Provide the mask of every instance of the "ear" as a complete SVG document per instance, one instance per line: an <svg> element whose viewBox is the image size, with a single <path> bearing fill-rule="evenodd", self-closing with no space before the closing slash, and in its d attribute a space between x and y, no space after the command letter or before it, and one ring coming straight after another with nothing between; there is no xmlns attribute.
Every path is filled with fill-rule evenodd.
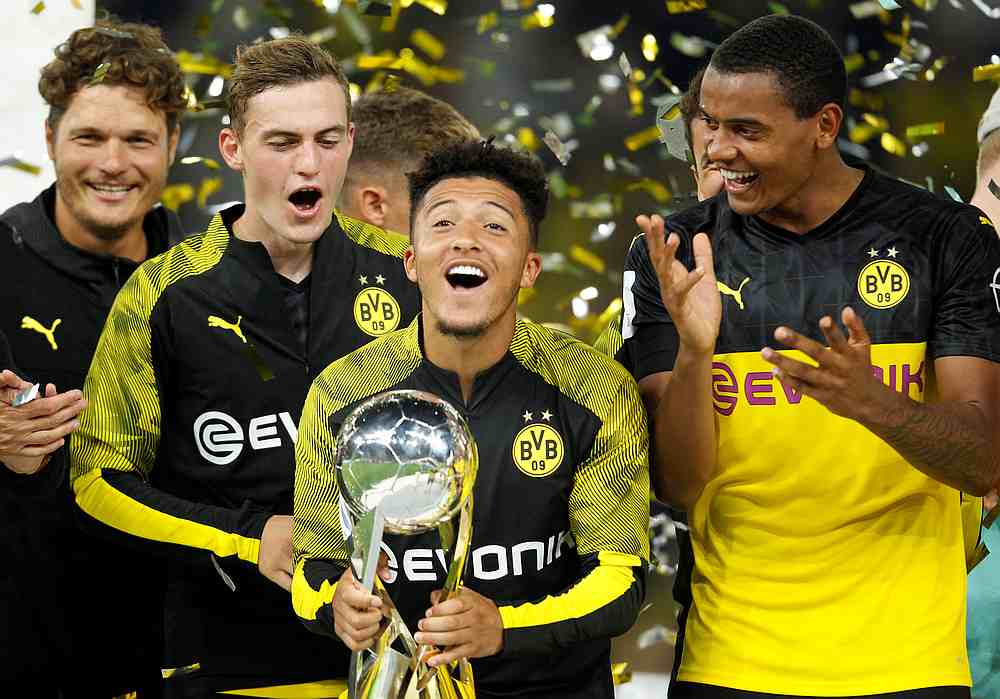
<svg viewBox="0 0 1000 699"><path fill-rule="evenodd" d="M48 155L51 161L55 162L55 145L56 135L47 118L44 122L45 138Z"/></svg>
<svg viewBox="0 0 1000 699"><path fill-rule="evenodd" d="M219 137L219 150L226 163L231 169L242 172L244 168L242 149L239 138L233 129L228 127L221 130Z"/></svg>
<svg viewBox="0 0 1000 699"><path fill-rule="evenodd" d="M835 146L840 128L843 121L843 111L836 103L828 103L822 107L817 116L817 129L816 146L820 149L828 149Z"/></svg>
<svg viewBox="0 0 1000 699"><path fill-rule="evenodd" d="M417 272L417 263L413 245L411 244L404 253L403 262L405 272L408 279L416 285L418 281Z"/></svg>
<svg viewBox="0 0 1000 699"><path fill-rule="evenodd" d="M180 131L180 125L175 123L175 126L168 138L168 166L172 166L175 160L176 152L179 141Z"/></svg>
<svg viewBox="0 0 1000 699"><path fill-rule="evenodd" d="M529 288L533 287L537 278L541 271L542 262L541 257L538 253L532 250L528 252L524 265L520 282L520 288Z"/></svg>

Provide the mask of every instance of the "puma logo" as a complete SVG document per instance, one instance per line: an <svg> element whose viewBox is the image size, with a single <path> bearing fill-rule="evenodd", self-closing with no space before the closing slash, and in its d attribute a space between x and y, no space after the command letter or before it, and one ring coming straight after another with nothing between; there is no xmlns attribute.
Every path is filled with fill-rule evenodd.
<svg viewBox="0 0 1000 699"><path fill-rule="evenodd" d="M740 283L738 288L734 290L721 281L717 281L717 286L720 292L724 295L731 296L736 302L741 311L746 309L742 298L742 289L752 279L748 276Z"/></svg>
<svg viewBox="0 0 1000 699"><path fill-rule="evenodd" d="M54 334L56 329L61 323L61 319L56 319L52 324L51 328L47 328L38 321L33 318L28 316L23 316L21 323L21 328L35 331L43 335L48 341L53 351L59 350Z"/></svg>
<svg viewBox="0 0 1000 699"><path fill-rule="evenodd" d="M235 334L246 344L247 340L240 327L242 316L238 316L236 323L231 323L215 315L210 315L208 318L208 327L214 327L221 328L232 331Z"/></svg>

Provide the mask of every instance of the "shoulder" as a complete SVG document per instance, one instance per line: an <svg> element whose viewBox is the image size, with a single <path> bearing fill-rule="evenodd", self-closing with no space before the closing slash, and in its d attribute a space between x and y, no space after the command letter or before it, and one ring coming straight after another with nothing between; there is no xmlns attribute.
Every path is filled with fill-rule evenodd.
<svg viewBox="0 0 1000 699"><path fill-rule="evenodd" d="M360 247L393 257L401 258L409 245L409 241L407 237L397 233L383 229L363 221L347 216L339 211L335 211L336 220L346 236L350 240Z"/></svg>
<svg viewBox="0 0 1000 699"><path fill-rule="evenodd" d="M587 344L563 332L528 321L518 321L510 351L525 368L559 390L562 394L583 406L603 419L607 418L618 403L622 392L635 395L637 406L638 392L634 379L623 366L610 357Z"/></svg>
<svg viewBox="0 0 1000 699"><path fill-rule="evenodd" d="M386 334L373 340L331 363L318 376L313 385L320 394L334 403L346 405L386 390L397 384L416 369L422 358L419 345L419 321L415 319L409 326Z"/></svg>
<svg viewBox="0 0 1000 699"><path fill-rule="evenodd" d="M682 238L690 237L699 232L705 232L711 234L717 227L719 223L724 223L732 213L728 206L727 195L723 191L719 194L669 216L665 222L666 232L677 232Z"/></svg>

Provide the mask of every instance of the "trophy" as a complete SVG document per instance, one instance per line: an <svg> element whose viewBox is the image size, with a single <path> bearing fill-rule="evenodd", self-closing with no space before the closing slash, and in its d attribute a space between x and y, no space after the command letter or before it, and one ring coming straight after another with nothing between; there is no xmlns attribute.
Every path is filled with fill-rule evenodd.
<svg viewBox="0 0 1000 699"><path fill-rule="evenodd" d="M473 489L478 465L477 447L467 423L453 406L428 392L401 389L380 394L363 402L347 417L337 436L336 467L342 502L353 525L348 542L353 572L361 585L381 598L389 621L370 650L352 653L348 682L349 699L471 699L475 696L471 667L467 658L435 669L424 662L439 651L431 647L417 645L376 573L383 533L416 534L437 528L443 550L452 552L441 602L454 595L460 588L472 532Z"/></svg>

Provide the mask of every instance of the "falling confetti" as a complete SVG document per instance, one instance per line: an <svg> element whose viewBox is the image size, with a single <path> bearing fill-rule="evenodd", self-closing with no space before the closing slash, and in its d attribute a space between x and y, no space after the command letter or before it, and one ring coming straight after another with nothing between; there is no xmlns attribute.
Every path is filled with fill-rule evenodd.
<svg viewBox="0 0 1000 699"><path fill-rule="evenodd" d="M673 646L676 642L678 632L671 630L662 624L658 624L643 631L639 636L637 640L637 646L641 651L659 644L664 643Z"/></svg>
<svg viewBox="0 0 1000 699"><path fill-rule="evenodd" d="M905 134L907 141L914 142L924 137L940 135L944 134L945 130L945 126L944 122L933 122L935 123L920 124L907 127Z"/></svg>
<svg viewBox="0 0 1000 699"><path fill-rule="evenodd" d="M188 156L180 159L180 164L187 165L202 164L209 169L216 170L220 169L220 164L216 161L210 158L199 156Z"/></svg>
<svg viewBox="0 0 1000 699"><path fill-rule="evenodd" d="M906 144L894 135L888 132L882 133L880 142L883 150L893 155L900 157L905 157L907 151Z"/></svg>
<svg viewBox="0 0 1000 699"><path fill-rule="evenodd" d="M647 34L643 36L641 43L641 49L643 56L647 61L652 62L656 61L659 51L659 46L656 37L652 34Z"/></svg>
<svg viewBox="0 0 1000 699"><path fill-rule="evenodd" d="M21 171L34 176L40 175L42 171L41 167L34 165L22 160L15 155L0 160L0 167L7 167Z"/></svg>
<svg viewBox="0 0 1000 699"><path fill-rule="evenodd" d="M659 127L655 125L639 132L629 135L624 142L627 149L633 152L658 141L661 137Z"/></svg>
<svg viewBox="0 0 1000 699"><path fill-rule="evenodd" d="M571 155L566 146L553 131L547 130L543 137L543 141L559 161L562 166L566 166L570 159Z"/></svg>
<svg viewBox="0 0 1000 699"><path fill-rule="evenodd" d="M627 79L631 76L632 72L631 64L630 63L625 52L621 52L618 63L619 67L626 79Z"/></svg>
<svg viewBox="0 0 1000 699"><path fill-rule="evenodd" d="M703 10L706 8L706 0L667 0L666 7L669 14L677 14Z"/></svg>
<svg viewBox="0 0 1000 699"><path fill-rule="evenodd" d="M104 80L111 66L110 62L104 62L97 66L88 84L90 86L98 85Z"/></svg>
<svg viewBox="0 0 1000 699"><path fill-rule="evenodd" d="M33 6L30 10L31 14L38 15L43 12L46 6L44 1L40 1Z"/></svg>

